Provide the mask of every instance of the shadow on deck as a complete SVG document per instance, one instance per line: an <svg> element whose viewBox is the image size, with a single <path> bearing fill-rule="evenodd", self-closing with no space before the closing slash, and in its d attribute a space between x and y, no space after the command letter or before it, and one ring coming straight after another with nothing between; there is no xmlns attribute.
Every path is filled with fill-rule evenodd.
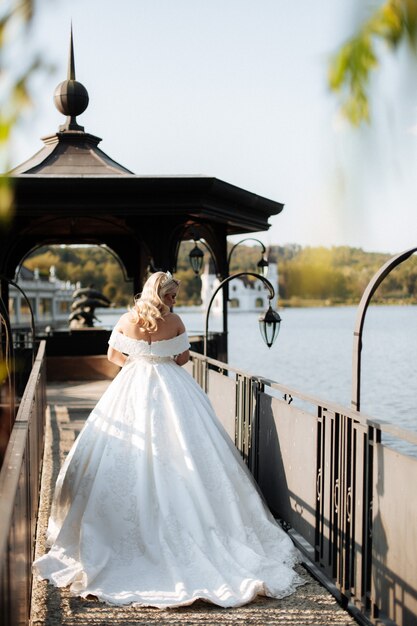
<svg viewBox="0 0 417 626"><path fill-rule="evenodd" d="M357 622L338 605L332 595L299 565L298 571L308 582L289 597L281 600L259 598L251 604L239 608L225 609L199 601L190 606L162 611L152 608L114 607L100 603L94 599L84 599L71 596L67 589L57 589L43 581L33 581L31 626L49 626L87 624L101 625L120 624L124 626L162 624L213 625L218 623L249 626L256 625L280 624L301 626L305 625L348 626ZM36 557L44 553L44 539L53 489L60 466L93 406L109 384L108 379L89 382L80 381L47 384L47 416L45 450L37 536Z"/></svg>

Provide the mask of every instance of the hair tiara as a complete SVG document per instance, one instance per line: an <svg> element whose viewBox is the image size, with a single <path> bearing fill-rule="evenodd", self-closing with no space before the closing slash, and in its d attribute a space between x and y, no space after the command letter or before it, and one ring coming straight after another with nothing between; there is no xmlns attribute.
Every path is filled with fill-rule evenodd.
<svg viewBox="0 0 417 626"><path fill-rule="evenodd" d="M160 288L161 291L166 292L169 288L171 285L175 285L177 287L179 286L180 282L179 280L174 278L170 271L166 271L168 272L164 272L165 276L165 278L161 281Z"/></svg>

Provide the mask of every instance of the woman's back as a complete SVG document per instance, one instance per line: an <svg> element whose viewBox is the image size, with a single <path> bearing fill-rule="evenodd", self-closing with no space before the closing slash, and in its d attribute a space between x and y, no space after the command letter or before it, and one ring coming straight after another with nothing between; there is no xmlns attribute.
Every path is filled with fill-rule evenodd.
<svg viewBox="0 0 417 626"><path fill-rule="evenodd" d="M177 314L168 313L159 320L157 320L156 330L151 332L142 328L140 324L135 322L130 313L125 313L120 319L116 327L117 330L130 338L144 340L150 343L157 341L169 339L175 337L185 331L184 324Z"/></svg>
<svg viewBox="0 0 417 626"><path fill-rule="evenodd" d="M189 343L180 318L170 312L175 294L165 293L162 288L177 286L170 275L158 271L144 286L145 297L136 302L132 312L123 315L109 340L109 359L122 367L90 416L66 459L57 481L49 527L51 552L34 562L38 573L58 586L71 585L71 592L85 598L92 595L112 605L133 604L163 608L187 605L200 598L224 606L239 606L250 601L259 593L279 598L293 591L302 581L291 567L298 557L290 539L276 523L259 496L240 455L218 421L208 398L190 374L178 366L188 361ZM155 295L155 284L162 291L159 301Z"/></svg>

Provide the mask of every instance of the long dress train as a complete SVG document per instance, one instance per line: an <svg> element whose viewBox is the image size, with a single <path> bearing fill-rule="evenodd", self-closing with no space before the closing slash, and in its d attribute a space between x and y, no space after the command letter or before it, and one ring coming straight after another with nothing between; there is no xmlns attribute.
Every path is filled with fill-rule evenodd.
<svg viewBox="0 0 417 626"><path fill-rule="evenodd" d="M186 332L172 339L152 342L131 339L114 330L108 343L129 356L127 362L109 386L90 415L66 459L57 480L48 529L49 552L35 561L34 568L38 575L59 587L70 586L71 593L84 597L91 595L110 604L134 604L164 608L189 604L198 599L203 599L224 607L241 606L260 594L281 599L305 581L292 569L299 555L290 539L276 523L262 500L244 463L214 413L208 398L188 372L174 362L172 356L189 349Z"/></svg>

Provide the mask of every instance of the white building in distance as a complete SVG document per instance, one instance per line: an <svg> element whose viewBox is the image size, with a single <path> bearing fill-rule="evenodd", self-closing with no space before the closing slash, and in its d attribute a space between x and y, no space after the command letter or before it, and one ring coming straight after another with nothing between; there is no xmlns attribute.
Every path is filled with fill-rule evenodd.
<svg viewBox="0 0 417 626"><path fill-rule="evenodd" d="M32 307L37 330L44 330L48 325L54 328L67 326L69 315L71 309L72 295L75 289L80 287L80 283L73 284L69 281L62 281L57 278L54 265L50 267L49 276L41 276L38 269L32 271L22 265L17 279L17 283L25 293ZM30 323L30 311L27 301L20 291L13 286L10 286L9 295L9 304L10 318L13 328L27 328Z"/></svg>
<svg viewBox="0 0 417 626"><path fill-rule="evenodd" d="M265 287L261 280L250 281L248 276L243 276L229 282L229 311L235 312L240 311L244 312L263 311L268 308L269 302L268 296L269 292ZM213 293L220 283L214 272L214 267L212 261L206 264L202 277L201 275L202 285L201 295L202 301L202 309L206 311ZM273 286L278 297L278 276L277 265L275 261L271 261L268 270L267 278ZM221 289L216 296L212 306L212 311L221 312L223 295Z"/></svg>

